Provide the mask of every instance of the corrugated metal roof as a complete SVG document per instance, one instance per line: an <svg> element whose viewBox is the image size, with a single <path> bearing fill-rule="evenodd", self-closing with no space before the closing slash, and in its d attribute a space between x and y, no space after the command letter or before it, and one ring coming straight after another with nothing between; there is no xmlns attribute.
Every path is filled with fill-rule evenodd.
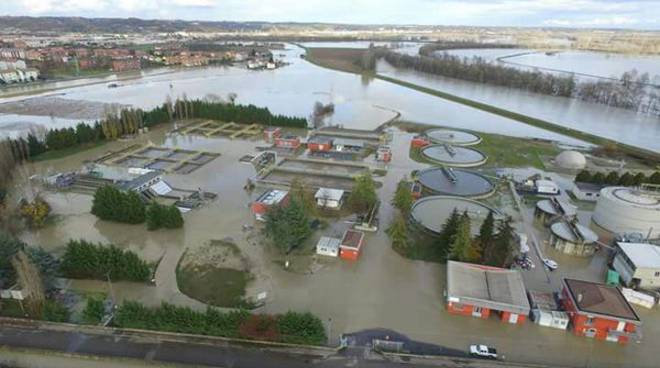
<svg viewBox="0 0 660 368"><path fill-rule="evenodd" d="M502 311L508 311L521 314L529 314L530 307L522 277L519 271L453 261L448 261L447 266L447 292L449 297L458 298L460 302L484 307Z"/></svg>
<svg viewBox="0 0 660 368"><path fill-rule="evenodd" d="M660 269L660 247L652 244L644 243L629 243L619 242L618 245L622 252L634 263L637 268L651 268Z"/></svg>

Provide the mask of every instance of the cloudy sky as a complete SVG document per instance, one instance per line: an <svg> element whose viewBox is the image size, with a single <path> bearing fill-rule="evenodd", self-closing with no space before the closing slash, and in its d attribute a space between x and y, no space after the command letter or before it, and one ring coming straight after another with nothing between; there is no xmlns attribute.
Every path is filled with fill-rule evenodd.
<svg viewBox="0 0 660 368"><path fill-rule="evenodd" d="M249 20L378 24L422 24L445 25L512 26L612 27L623 28L660 29L660 0L0 0L0 15L29 15L38 16L47 15L101 17L130 17L199 20L228 20L245 21Z"/></svg>

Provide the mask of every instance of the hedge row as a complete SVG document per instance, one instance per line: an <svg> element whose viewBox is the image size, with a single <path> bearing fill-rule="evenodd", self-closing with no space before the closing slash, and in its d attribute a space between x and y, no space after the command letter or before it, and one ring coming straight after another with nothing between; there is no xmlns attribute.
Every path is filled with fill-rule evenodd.
<svg viewBox="0 0 660 368"><path fill-rule="evenodd" d="M109 276L112 281L118 281L122 280L142 282L150 280L152 275L152 266L148 263L140 258L132 251L119 249L114 244L106 245L96 244L82 240L71 240L67 245L66 251L61 259L60 270L64 277L78 279L89 279L106 280Z"/></svg>
<svg viewBox="0 0 660 368"><path fill-rule="evenodd" d="M255 315L243 310L224 312L209 307L205 312L195 311L187 307L178 307L164 302L160 307L149 308L137 302L125 301L115 314L114 325L123 328L131 328L214 336L274 341L299 344L320 345L326 343L326 335L322 321L317 317L309 313L288 312L281 315Z"/></svg>

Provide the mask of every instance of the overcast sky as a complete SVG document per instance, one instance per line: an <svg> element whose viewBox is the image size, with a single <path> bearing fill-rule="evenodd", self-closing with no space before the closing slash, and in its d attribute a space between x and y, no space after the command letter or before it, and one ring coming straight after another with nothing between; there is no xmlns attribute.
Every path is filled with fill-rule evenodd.
<svg viewBox="0 0 660 368"><path fill-rule="evenodd" d="M417 24L495 26L538 26L603 27L660 29L660 0L437 0L0 0L0 14L41 16L47 15L98 17L127 17L199 20L225 20L246 21L250 20L348 23L371 24Z"/></svg>

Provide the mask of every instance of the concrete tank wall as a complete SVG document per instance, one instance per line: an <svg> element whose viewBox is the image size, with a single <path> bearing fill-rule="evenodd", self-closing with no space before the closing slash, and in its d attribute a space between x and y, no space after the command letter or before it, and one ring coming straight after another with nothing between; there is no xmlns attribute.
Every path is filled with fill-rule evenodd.
<svg viewBox="0 0 660 368"><path fill-rule="evenodd" d="M613 233L626 233L637 232L646 236L651 229L651 238L660 238L660 205L654 205L646 203L637 204L619 198L616 194L617 190L628 190L628 189L617 187L609 187L603 189L596 205L592 218L595 223L601 227Z"/></svg>

